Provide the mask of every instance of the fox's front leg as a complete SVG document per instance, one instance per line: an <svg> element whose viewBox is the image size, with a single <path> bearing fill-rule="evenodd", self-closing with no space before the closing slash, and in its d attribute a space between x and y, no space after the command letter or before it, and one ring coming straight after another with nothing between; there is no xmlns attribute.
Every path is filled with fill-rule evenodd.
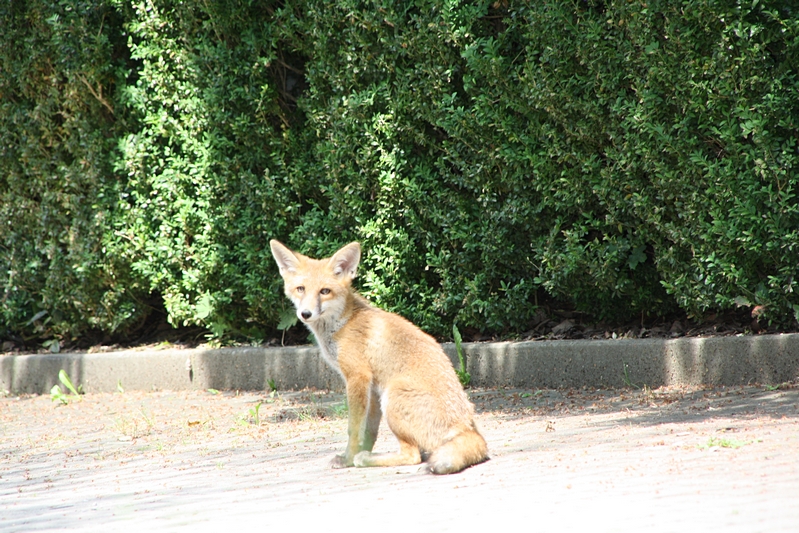
<svg viewBox="0 0 799 533"><path fill-rule="evenodd" d="M382 415L378 396L371 384L371 378L360 377L347 379L348 421L348 442L345 454L336 456L330 465L334 468L352 467L355 455L362 451L372 451L377 435L381 416Z"/></svg>
<svg viewBox="0 0 799 533"><path fill-rule="evenodd" d="M370 392L367 412L361 444L359 451L372 451L376 440L382 415L381 409L380 398L374 387L370 386Z"/></svg>

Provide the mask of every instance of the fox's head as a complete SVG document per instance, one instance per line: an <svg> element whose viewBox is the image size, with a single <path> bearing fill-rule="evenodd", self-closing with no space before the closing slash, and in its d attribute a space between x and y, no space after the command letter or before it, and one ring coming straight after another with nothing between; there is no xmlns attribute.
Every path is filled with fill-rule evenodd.
<svg viewBox="0 0 799 533"><path fill-rule="evenodd" d="M295 252L276 240L271 240L270 244L272 253L276 261L283 279L285 292L296 307L298 319L307 324L312 324L321 318L330 317L339 317L342 313L347 301L346 295L350 292L351 281L355 278L361 250L359 243L353 242L340 249L331 258L316 260Z"/></svg>

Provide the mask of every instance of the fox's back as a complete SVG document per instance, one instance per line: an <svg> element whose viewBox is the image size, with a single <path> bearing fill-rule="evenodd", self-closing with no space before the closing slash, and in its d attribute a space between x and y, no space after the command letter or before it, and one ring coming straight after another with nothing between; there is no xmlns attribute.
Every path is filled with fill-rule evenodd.
<svg viewBox="0 0 799 533"><path fill-rule="evenodd" d="M459 407L462 415L470 417L473 410L453 369L452 362L435 339L401 316L379 309L365 303L356 308L345 325L333 336L338 352L338 361L345 376L354 373L369 373L376 387L383 389L391 385L417 391L421 394L431 394L437 397L447 397Z"/></svg>

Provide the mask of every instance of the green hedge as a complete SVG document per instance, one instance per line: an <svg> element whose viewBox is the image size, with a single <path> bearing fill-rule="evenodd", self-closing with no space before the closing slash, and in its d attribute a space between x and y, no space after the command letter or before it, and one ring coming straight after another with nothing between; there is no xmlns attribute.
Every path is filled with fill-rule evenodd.
<svg viewBox="0 0 799 533"><path fill-rule="evenodd" d="M119 196L125 184L113 171L109 154L114 151L118 137L126 130L125 111L115 98L120 54L127 54L118 30L122 22L114 10L98 2L12 1L0 5L0 210L0 338L14 333L26 336L75 335L92 328L113 331L130 324L146 312L141 299L146 298L124 257L109 254L106 245L115 241L115 224L124 225L118 214Z"/></svg>
<svg viewBox="0 0 799 533"><path fill-rule="evenodd" d="M799 203L795 196L799 150L799 9L777 1L740 4L707 1L559 2L512 6L510 2L404 1L92 1L52 2L36 0L0 6L3 69L0 73L0 167L0 272L3 276L2 334L77 334L91 327L110 332L133 328L148 313L147 299L161 294L173 324L202 324L216 333L261 339L272 333L286 305L267 243L274 236L311 255L326 255L350 240L360 240L366 249L359 286L376 304L402 313L430 331L446 336L452 322L491 333L526 331L543 297L567 302L594 319L616 320L681 311L696 315L743 306L763 305L770 321L794 324L799 301L792 288L799 269Z"/></svg>

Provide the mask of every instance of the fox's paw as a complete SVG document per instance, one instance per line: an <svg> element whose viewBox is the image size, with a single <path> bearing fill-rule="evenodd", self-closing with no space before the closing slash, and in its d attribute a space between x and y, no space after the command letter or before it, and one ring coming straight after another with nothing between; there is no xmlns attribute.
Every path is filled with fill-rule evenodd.
<svg viewBox="0 0 799 533"><path fill-rule="evenodd" d="M371 452L367 451L362 451L355 455L353 462L355 467L364 467L371 466L369 462L370 457L372 456Z"/></svg>
<svg viewBox="0 0 799 533"><path fill-rule="evenodd" d="M338 469L352 467L353 465L352 461L348 461L345 455L337 455L331 460L330 465L332 469Z"/></svg>

